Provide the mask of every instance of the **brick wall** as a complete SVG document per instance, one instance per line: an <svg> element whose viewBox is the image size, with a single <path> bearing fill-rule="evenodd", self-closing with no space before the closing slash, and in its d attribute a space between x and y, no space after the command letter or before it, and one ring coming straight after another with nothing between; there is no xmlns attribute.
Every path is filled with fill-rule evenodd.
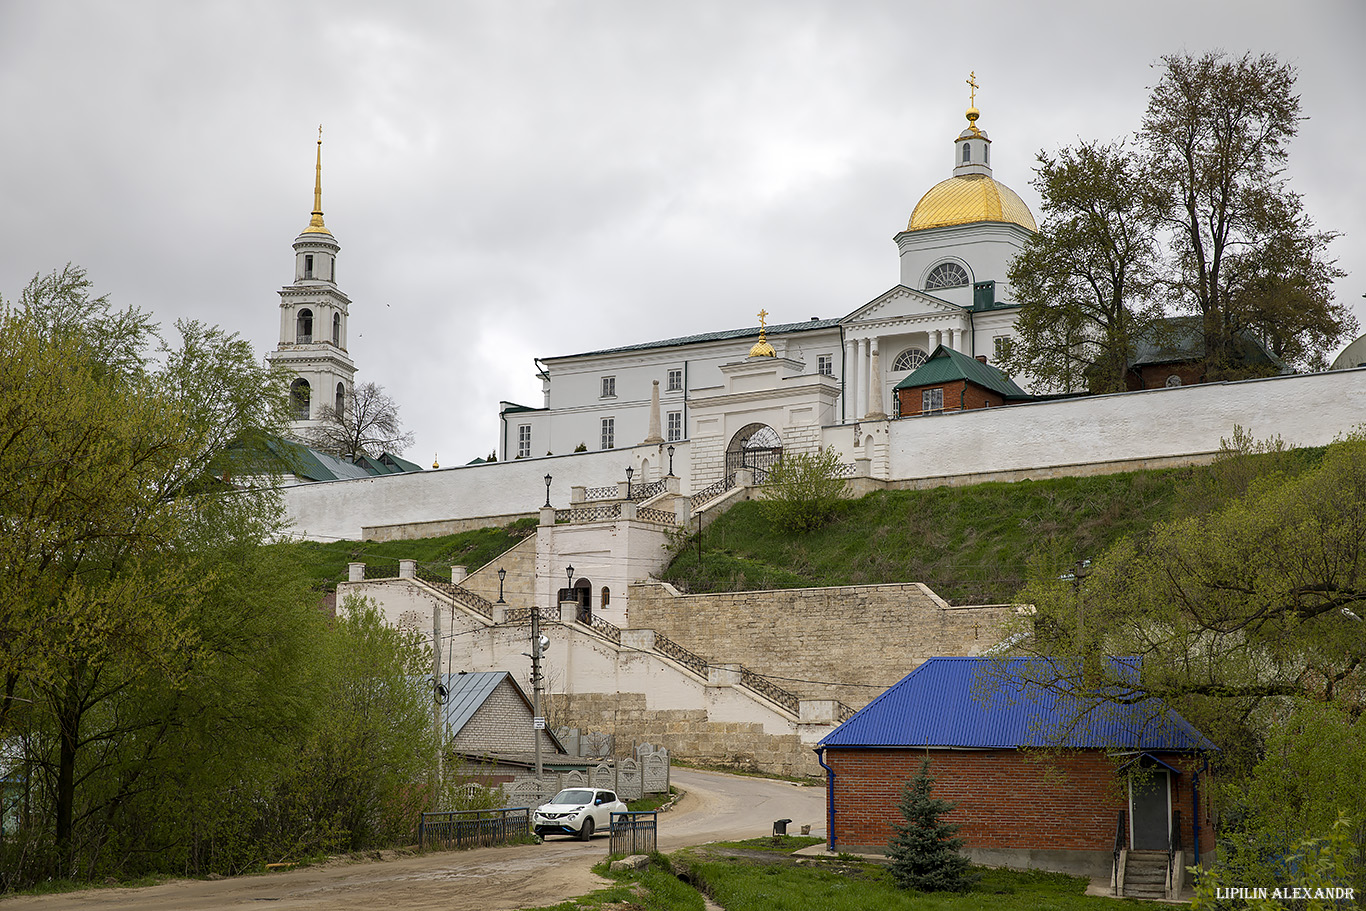
<svg viewBox="0 0 1366 911"><path fill-rule="evenodd" d="M971 410L988 407L999 407L1005 403L1004 397L981 386L963 380L938 386L929 386L898 390L901 405L900 413L903 417L922 414L923 394L924 389L942 388L943 392L943 411Z"/></svg>
<svg viewBox="0 0 1366 911"><path fill-rule="evenodd" d="M1012 606L949 607L919 583L681 595L663 582L631 585L628 626L639 629L653 629L715 663L740 663L761 674L774 676L776 684L805 698L835 698L855 708L862 707L929 657L976 655L1000 641L1002 625L1015 613Z"/></svg>
<svg viewBox="0 0 1366 911"><path fill-rule="evenodd" d="M1206 367L1198 363L1177 363L1173 364L1145 365L1140 367L1136 376L1132 369L1126 376L1126 387L1130 390L1166 388L1169 377L1174 374L1180 377L1182 386L1204 383L1206 375Z"/></svg>
<svg viewBox="0 0 1366 911"><path fill-rule="evenodd" d="M1013 750L965 751L930 750L930 774L935 780L932 795L957 804L946 820L963 825L959 833L968 849L1112 851L1119 811L1127 809L1127 782L1116 774L1117 766L1102 750L1030 753ZM825 762L835 771L835 846L886 846L894 823L904 821L897 808L905 784L916 775L927 752L921 750L827 750ZM1188 757L1163 755L1162 760L1184 772L1172 778L1172 808L1181 812L1183 847L1189 857L1195 841L1191 815L1191 774L1201 763ZM1213 838L1202 806L1200 842L1202 853L1213 848ZM1202 804L1207 792L1202 778Z"/></svg>

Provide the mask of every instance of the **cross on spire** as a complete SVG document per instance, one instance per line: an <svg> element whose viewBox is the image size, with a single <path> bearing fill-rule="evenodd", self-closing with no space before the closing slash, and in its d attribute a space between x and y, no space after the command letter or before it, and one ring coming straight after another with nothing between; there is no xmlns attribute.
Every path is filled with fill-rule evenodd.
<svg viewBox="0 0 1366 911"><path fill-rule="evenodd" d="M978 85L975 81L975 71L972 71L968 80L966 80L967 84L971 87L970 94L970 106L975 108L975 91Z"/></svg>
<svg viewBox="0 0 1366 911"><path fill-rule="evenodd" d="M765 308L760 310L758 316L760 321L761 329L763 329L765 325L765 319L768 314Z"/></svg>

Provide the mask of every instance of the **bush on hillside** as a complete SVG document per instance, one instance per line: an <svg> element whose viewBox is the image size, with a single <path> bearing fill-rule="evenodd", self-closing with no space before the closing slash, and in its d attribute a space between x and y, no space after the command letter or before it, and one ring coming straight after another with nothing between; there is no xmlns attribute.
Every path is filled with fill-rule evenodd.
<svg viewBox="0 0 1366 911"><path fill-rule="evenodd" d="M843 466L833 446L811 454L785 455L770 471L763 504L768 520L783 530L802 533L821 527L832 517L846 496L847 484L843 476Z"/></svg>

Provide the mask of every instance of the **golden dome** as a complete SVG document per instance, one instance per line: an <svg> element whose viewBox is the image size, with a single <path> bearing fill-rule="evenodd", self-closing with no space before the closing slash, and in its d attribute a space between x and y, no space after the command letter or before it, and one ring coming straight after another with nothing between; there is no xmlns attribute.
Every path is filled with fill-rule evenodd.
<svg viewBox="0 0 1366 911"><path fill-rule="evenodd" d="M1034 231L1038 230L1032 215L1026 205L1015 192L987 175L970 175L947 178L935 186L923 196L914 209L907 227L908 231L981 222L998 222L1013 223Z"/></svg>
<svg viewBox="0 0 1366 911"><path fill-rule="evenodd" d="M776 351L771 344L762 338L750 350L749 357L776 357Z"/></svg>

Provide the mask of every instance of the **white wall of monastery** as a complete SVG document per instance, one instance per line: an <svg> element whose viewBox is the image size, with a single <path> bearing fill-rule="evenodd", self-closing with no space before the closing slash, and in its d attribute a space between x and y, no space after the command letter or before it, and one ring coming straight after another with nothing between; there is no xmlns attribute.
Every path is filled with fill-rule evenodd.
<svg viewBox="0 0 1366 911"><path fill-rule="evenodd" d="M1229 438L1238 424L1260 439L1279 435L1291 446L1322 446L1366 421L1366 369L1152 390L917 417L888 422L888 479L893 481L1103 463L1198 456L1218 451L1221 438ZM846 440L846 428L831 428L833 440Z"/></svg>

